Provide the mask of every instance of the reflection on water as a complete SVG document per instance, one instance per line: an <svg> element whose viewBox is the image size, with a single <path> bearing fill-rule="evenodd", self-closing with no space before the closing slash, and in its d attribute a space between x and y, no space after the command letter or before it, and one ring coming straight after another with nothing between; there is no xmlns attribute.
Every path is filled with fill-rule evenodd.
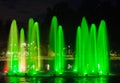
<svg viewBox="0 0 120 83"><path fill-rule="evenodd" d="M106 77L95 77L93 78L94 77L80 78L75 78L69 77L71 78L65 77L67 78L59 77L49 77L45 78L33 77L7 77L4 76L0 77L0 83L113 83L111 82L110 82L108 78Z"/></svg>
<svg viewBox="0 0 120 83"><path fill-rule="evenodd" d="M14 82L19 83L25 82L25 78L12 77L9 77L8 80L9 83L16 83Z"/></svg>
<svg viewBox="0 0 120 83"><path fill-rule="evenodd" d="M76 80L78 81L75 83L107 83L107 78L84 78L80 80Z"/></svg>
<svg viewBox="0 0 120 83"><path fill-rule="evenodd" d="M63 78L55 78L55 79L54 83L64 83L64 82Z"/></svg>

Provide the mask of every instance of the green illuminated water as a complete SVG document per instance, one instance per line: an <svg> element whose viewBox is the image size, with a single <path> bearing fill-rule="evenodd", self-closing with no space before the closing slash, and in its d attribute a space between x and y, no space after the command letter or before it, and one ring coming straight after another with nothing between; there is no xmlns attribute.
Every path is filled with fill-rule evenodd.
<svg viewBox="0 0 120 83"><path fill-rule="evenodd" d="M56 18L55 15L52 19L51 25L50 36L49 43L50 47L49 45L49 50L53 52L55 54L51 56L54 56L54 70L56 73L57 74L62 74L64 71L65 58L64 45L64 36L63 32L62 27L61 25L58 26L57 16Z"/></svg>
<svg viewBox="0 0 120 83"><path fill-rule="evenodd" d="M51 23L50 29L50 33L49 42L50 46L49 44L50 51L52 51L56 53L56 49L55 49L56 47L56 43L57 39L56 40L57 35L57 31L58 25L57 17L55 16L53 16ZM54 55L53 54L53 56L54 56Z"/></svg>
<svg viewBox="0 0 120 83"><path fill-rule="evenodd" d="M17 73L19 71L18 60L18 46L19 48L18 43L18 32L17 27L16 20L13 20L11 26L9 36L8 46L8 50L7 54L8 56L8 68L10 73Z"/></svg>
<svg viewBox="0 0 120 83"><path fill-rule="evenodd" d="M65 65L65 52L64 47L65 49L64 44L64 37L62 27L60 24L58 27L57 41L57 46L56 47L57 53L55 57L55 63L56 67L55 65L56 73L58 74L62 74L63 73L65 68L64 69Z"/></svg>
<svg viewBox="0 0 120 83"><path fill-rule="evenodd" d="M95 24L91 24L90 31L88 30L88 26L85 18L83 17L81 25L81 27L79 26L77 30L76 39L76 43L75 60L74 69L73 71L78 73L78 75L99 75L97 74L102 75L107 75L109 72L109 68L107 67L109 67L108 50L108 42L107 35L106 24L104 20L101 21L98 29L98 33L96 30L96 28Z"/></svg>
<svg viewBox="0 0 120 83"><path fill-rule="evenodd" d="M81 73L82 65L82 57L83 57L81 53L82 49L81 36L81 30L80 26L78 26L76 36L76 45L75 58L74 71L75 72L79 73L77 72Z"/></svg>
<svg viewBox="0 0 120 83"><path fill-rule="evenodd" d="M80 72L81 70L81 75L83 75L87 73L88 71L88 62L89 56L88 58L89 54L88 51L89 53L89 47L88 49L89 45L89 39L88 41L89 37L89 34L88 25L85 17L82 18L81 27L81 41L79 42L83 43L81 45L81 61L82 59L81 64L82 66Z"/></svg>
<svg viewBox="0 0 120 83"><path fill-rule="evenodd" d="M97 29L97 26L93 23L89 28L87 21L85 17L83 17L81 23L77 28L76 34L76 38L75 48L74 50L75 54L71 55L75 57L73 59L74 65L73 63L71 72L75 74L74 75L82 76L91 75L107 75L109 72L109 64L108 51L109 53L108 46L108 40L107 33L106 24L104 20L101 20L100 24ZM29 75L37 75L44 71L45 72L46 72L44 69L42 71L42 69L45 65L41 62L43 62L45 58L42 57L45 55L41 55L40 42L40 37L39 26L38 22L33 22L35 21L31 18L30 17L28 24L28 32L27 39L25 39L25 35L24 28L21 28L20 30L20 36L18 36L19 33L18 33L16 21L14 19L12 22L10 29L9 37L7 54L8 56L8 73L13 74L26 73ZM47 71L49 73L51 73L57 75L63 75L68 71L65 69L67 65L66 60L69 60L65 57L67 56L65 51L66 49L66 47L64 39L64 34L62 26L58 24L58 21L56 16L53 16L51 23L50 29L50 33L48 41L49 41L48 46L48 53L47 57L49 58L50 56L50 60L47 62L50 64L49 68L49 72Z"/></svg>
<svg viewBox="0 0 120 83"><path fill-rule="evenodd" d="M108 72L109 70L109 64L108 51L108 39L107 35L106 24L104 20L101 20L99 27L97 39L97 53L98 57L97 55L98 59L98 71L102 74L106 74L110 72Z"/></svg>
<svg viewBox="0 0 120 83"><path fill-rule="evenodd" d="M30 17L28 24L28 61L27 59L28 66L27 64L28 70L27 71L31 70L32 68L32 54L31 56L32 50L31 52L32 48L31 43L33 42L31 36L34 24L34 20L31 18Z"/></svg>
<svg viewBox="0 0 120 83"><path fill-rule="evenodd" d="M30 83L28 82L33 83L112 83L111 80L111 78L114 82L115 80L115 83L117 83L115 78L114 79L112 78L98 77L100 78L95 77L91 78L92 77L88 78L90 77L86 78L75 78L71 77L69 78L65 78L61 77L63 78L59 77L53 78L54 77L49 78L45 78L33 77L20 77L16 76L18 77L12 76L8 76L10 77L6 77L2 78L1 83ZM118 82L120 80L118 79L117 79Z"/></svg>
<svg viewBox="0 0 120 83"><path fill-rule="evenodd" d="M25 50L26 52L25 48L26 44L25 43L25 36L23 27L20 31L20 38L19 51L19 72L26 72L26 57Z"/></svg>
<svg viewBox="0 0 120 83"><path fill-rule="evenodd" d="M55 57L57 53L57 32L58 24L57 17L55 16L53 16L51 23L50 31L49 44L49 51L52 52L52 55L49 56L53 56L55 60L54 59L54 63L53 66L54 64L53 68L54 66L54 71L57 71L57 68L56 68L58 64L56 64L57 62L56 57Z"/></svg>
<svg viewBox="0 0 120 83"><path fill-rule="evenodd" d="M28 69L28 73L32 74L36 74L36 72L40 71L40 65L41 67L40 58L40 39L39 34L40 36L39 31L39 27L38 22L35 22L32 28L32 33L29 35L31 35L29 39L31 39L29 44L28 45L28 54L29 52L28 57L29 57L28 60L29 58Z"/></svg>
<svg viewBox="0 0 120 83"><path fill-rule="evenodd" d="M97 57L97 52L96 39L97 34L96 33L96 28L95 24L92 24L90 30L90 35L89 39L90 43L89 48L89 58L88 56L89 60L88 62L89 66L88 73L95 74L98 72L97 69L97 64L98 66L97 62L98 58Z"/></svg>

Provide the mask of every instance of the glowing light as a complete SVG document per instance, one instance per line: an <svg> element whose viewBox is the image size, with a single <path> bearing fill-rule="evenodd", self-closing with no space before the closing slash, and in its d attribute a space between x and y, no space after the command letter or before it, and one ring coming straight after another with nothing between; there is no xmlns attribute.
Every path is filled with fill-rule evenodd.
<svg viewBox="0 0 120 83"><path fill-rule="evenodd" d="M101 74L104 72L100 71L100 75Z"/></svg>
<svg viewBox="0 0 120 83"><path fill-rule="evenodd" d="M68 64L68 69L71 69L72 67L72 65Z"/></svg>
<svg viewBox="0 0 120 83"><path fill-rule="evenodd" d="M48 70L51 72L56 72L53 74L55 74L59 75L64 73L66 71L65 68L71 70L79 75L97 75L97 73L103 74L106 75L109 73L109 68L108 49L108 42L107 35L106 24L104 20L101 20L100 24L97 32L97 28L95 24L91 24L90 28L89 29L87 21L85 17L82 18L81 25L78 26L76 33L76 37L75 50L74 48L75 53L73 57L74 63L73 65L69 64L66 64L66 50L64 38L64 34L62 26L58 24L57 18L55 15L52 19L50 28L49 47L48 49L50 57L52 57L53 61L46 65L47 70ZM33 22L35 21L31 18L29 19L28 28L28 39L26 40L23 27L20 30L20 35L18 38L18 32L16 20L13 20L11 26L9 35L7 53L8 60L7 64L8 66L5 70L4 68L4 72L8 72L7 71L14 74L19 73L25 73L27 70L27 73L32 75L37 74L38 71L40 73L42 68L44 69L43 65L42 64L40 41L39 25L38 22ZM69 50L67 51L70 57L71 52L70 48L72 47L69 45L67 46ZM26 41L27 43L24 42Z"/></svg>
<svg viewBox="0 0 120 83"><path fill-rule="evenodd" d="M85 75L87 75L86 71L84 74Z"/></svg>
<svg viewBox="0 0 120 83"><path fill-rule="evenodd" d="M92 72L95 72L93 69Z"/></svg>
<svg viewBox="0 0 120 83"><path fill-rule="evenodd" d="M78 28L76 34L76 43L75 58L75 62L74 69L77 70L78 73L79 71L79 75L82 75L85 71L88 75L92 73L97 74L98 71L99 73L101 69L106 73L103 73L107 75L108 69L108 45L107 34L105 22L104 20L101 21L99 26L98 33L97 33L95 24L91 24L90 31L88 29L88 25L86 20L84 16L81 23L81 26L78 26Z"/></svg>
<svg viewBox="0 0 120 83"><path fill-rule="evenodd" d="M50 70L50 66L51 65L47 64L47 70Z"/></svg>

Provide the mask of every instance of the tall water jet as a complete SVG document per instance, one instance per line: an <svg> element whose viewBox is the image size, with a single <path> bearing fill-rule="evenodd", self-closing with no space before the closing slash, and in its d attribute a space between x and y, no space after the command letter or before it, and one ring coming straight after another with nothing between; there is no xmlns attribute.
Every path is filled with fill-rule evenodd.
<svg viewBox="0 0 120 83"><path fill-rule="evenodd" d="M20 38L19 51L19 72L26 72L26 65L27 67L26 62L26 55L25 50L26 52L25 48L26 44L25 41L25 37L24 30L25 29L21 28L20 33Z"/></svg>
<svg viewBox="0 0 120 83"><path fill-rule="evenodd" d="M95 24L92 24L90 28L90 32L89 41L89 45L88 49L89 47L88 58L88 73L91 74L96 74L98 72L97 69L97 50L96 41L97 43L96 38L96 28Z"/></svg>
<svg viewBox="0 0 120 83"><path fill-rule="evenodd" d="M82 18L81 27L81 36L82 40L81 38L82 46L81 56L82 60L81 58L82 62L81 60L82 64L80 65L82 65L81 70L81 75L83 75L87 74L88 70L88 60L89 58L88 57L89 53L88 53L89 39L89 34L88 25L85 17Z"/></svg>
<svg viewBox="0 0 120 83"><path fill-rule="evenodd" d="M108 52L108 39L107 35L106 24L104 20L101 20L98 31L97 44L97 53L98 57L97 55L98 59L98 70L100 74L106 74L104 75L108 74L109 70L109 65Z"/></svg>
<svg viewBox="0 0 120 83"><path fill-rule="evenodd" d="M28 22L28 37L27 35L28 39L28 46L27 51L28 49L28 54L27 65L28 63L27 68L28 68L27 71L29 71L29 69L31 66L31 61L32 63L31 58L32 60L31 53L31 49L32 51L31 44L32 43L31 36L33 28L34 22L33 18L30 18Z"/></svg>
<svg viewBox="0 0 120 83"><path fill-rule="evenodd" d="M55 56L55 64L56 74L63 74L65 67L65 51L64 47L65 49L64 44L64 36L63 32L62 27L60 24L58 27L57 41L56 44L57 42L56 50L57 52Z"/></svg>
<svg viewBox="0 0 120 83"><path fill-rule="evenodd" d="M81 53L82 49L81 36L81 30L80 26L78 26L76 34L76 45L75 49L76 47L75 52L74 66L74 70L73 71L78 73L78 74L82 72L80 72L82 68L82 62L83 64L82 60L81 56L82 58L81 54L82 55Z"/></svg>
<svg viewBox="0 0 120 83"><path fill-rule="evenodd" d="M56 45L57 47L57 33L58 23L56 15L55 17L54 15L51 22L50 31L49 44L49 52L52 52L52 55L49 56L54 56L55 58L57 50ZM57 70L56 66L58 65L56 63L55 65L56 61L56 60L52 63L54 63L54 67L53 66L54 70L55 72Z"/></svg>
<svg viewBox="0 0 120 83"><path fill-rule="evenodd" d="M31 36L33 28L34 22L33 18L30 18L28 24L28 44L32 43L31 42ZM28 50L29 50L29 49L28 48Z"/></svg>
<svg viewBox="0 0 120 83"><path fill-rule="evenodd" d="M40 58L40 38L39 34L40 36L39 31L39 27L38 22L35 22L32 28L32 33L30 42L32 43L29 43L29 49L28 47L29 50L28 51L29 55L28 56L30 60L29 59L28 68L29 66L28 72L31 74L37 74L35 73L39 71L40 73L40 65L41 67Z"/></svg>
<svg viewBox="0 0 120 83"><path fill-rule="evenodd" d="M10 30L8 44L7 54L8 58L8 68L9 66L8 71L10 73L17 73L19 70L18 66L19 68L18 63L18 32L17 27L16 20L13 20L11 25Z"/></svg>

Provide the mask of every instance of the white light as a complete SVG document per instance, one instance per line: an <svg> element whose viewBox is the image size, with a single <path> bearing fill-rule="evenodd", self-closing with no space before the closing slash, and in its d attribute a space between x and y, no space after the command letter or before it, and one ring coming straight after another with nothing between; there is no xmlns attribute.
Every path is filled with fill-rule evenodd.
<svg viewBox="0 0 120 83"><path fill-rule="evenodd" d="M50 66L51 65L47 64L47 70L50 70Z"/></svg>
<svg viewBox="0 0 120 83"><path fill-rule="evenodd" d="M99 72L102 74L102 71Z"/></svg>
<svg viewBox="0 0 120 83"><path fill-rule="evenodd" d="M71 69L72 67L69 63L68 65L68 69Z"/></svg>
<svg viewBox="0 0 120 83"><path fill-rule="evenodd" d="M100 64L98 64L98 70L100 68Z"/></svg>

